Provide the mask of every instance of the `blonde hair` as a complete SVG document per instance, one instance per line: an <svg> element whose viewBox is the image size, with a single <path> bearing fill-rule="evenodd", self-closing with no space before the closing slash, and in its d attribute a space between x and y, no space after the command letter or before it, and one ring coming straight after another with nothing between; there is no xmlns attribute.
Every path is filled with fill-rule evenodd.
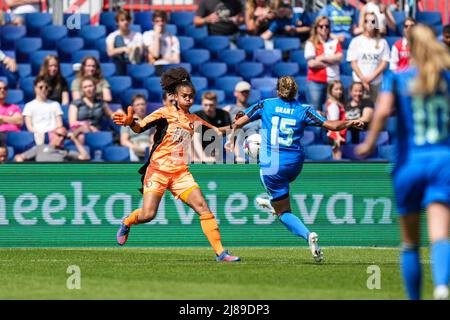
<svg viewBox="0 0 450 320"><path fill-rule="evenodd" d="M414 87L414 93L421 95L430 95L435 93L440 83L443 71L450 69L450 55L448 51L437 39L435 34L431 28L422 24L418 24L411 29L408 41L410 45L413 62L417 67L418 71L418 75Z"/></svg>
<svg viewBox="0 0 450 320"><path fill-rule="evenodd" d="M248 0L250 1L246 1L246 12L248 12L250 18L253 18L254 16L254 11L255 11L257 6L256 4L256 0ZM266 4L270 9L274 11L278 8L279 4L279 0L275 0L269 1L271 0L265 0Z"/></svg>
<svg viewBox="0 0 450 320"><path fill-rule="evenodd" d="M319 16L316 18L311 31L311 35L309 39L308 40L312 42L314 46L317 46L319 42L319 36L317 30L319 23L324 20L327 20L330 28L330 21L328 17L324 16ZM329 32L331 30L329 27Z"/></svg>
<svg viewBox="0 0 450 320"><path fill-rule="evenodd" d="M278 79L277 86L278 97L286 101L291 101L295 100L296 97L298 92L298 85L293 77L287 76L283 76Z"/></svg>

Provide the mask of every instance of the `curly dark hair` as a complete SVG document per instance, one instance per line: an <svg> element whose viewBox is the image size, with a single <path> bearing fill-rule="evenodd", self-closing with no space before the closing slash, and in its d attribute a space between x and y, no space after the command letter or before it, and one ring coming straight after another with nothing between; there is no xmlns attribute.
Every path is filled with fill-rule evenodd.
<svg viewBox="0 0 450 320"><path fill-rule="evenodd" d="M187 87L185 86L190 87L195 93L195 88L191 81L190 73L185 69L181 67L177 67L175 68L171 68L162 74L160 83L162 88L166 92L171 95L176 93L179 86Z"/></svg>

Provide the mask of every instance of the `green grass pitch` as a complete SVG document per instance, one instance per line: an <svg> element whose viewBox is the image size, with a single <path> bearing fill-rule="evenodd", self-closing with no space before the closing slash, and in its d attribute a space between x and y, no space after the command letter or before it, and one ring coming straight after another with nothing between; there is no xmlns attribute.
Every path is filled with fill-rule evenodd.
<svg viewBox="0 0 450 320"><path fill-rule="evenodd" d="M387 249L340 247L324 247L326 261L320 264L314 263L308 249L304 247L297 248L283 247L233 248L233 253L240 256L243 261L238 263L216 263L210 248L124 248L111 249L0 249L0 299L164 299L176 300L185 299L250 299L254 300L263 299L289 300L306 299L405 299L398 261L400 251L396 248ZM424 298L431 299L432 289L428 249L422 249L422 260L424 267ZM381 289L368 290L367 281L371 274L366 273L369 265L378 265L381 272ZM67 273L67 268L73 264L80 268L80 289L67 289L67 280L72 275Z"/></svg>

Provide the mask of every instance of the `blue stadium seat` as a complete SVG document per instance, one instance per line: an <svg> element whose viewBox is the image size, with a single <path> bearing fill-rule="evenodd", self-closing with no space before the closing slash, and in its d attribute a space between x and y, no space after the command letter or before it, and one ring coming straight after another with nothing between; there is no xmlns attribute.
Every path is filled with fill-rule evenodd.
<svg viewBox="0 0 450 320"><path fill-rule="evenodd" d="M200 27L196 27L192 25L190 27L189 25L186 29L185 35L193 38L197 46L201 44L204 38L206 38L208 35L208 30L206 26Z"/></svg>
<svg viewBox="0 0 450 320"><path fill-rule="evenodd" d="M66 38L68 34L66 26L58 25L48 25L50 26L45 26L42 31L41 36L43 44L43 49L49 50L53 50L57 48L57 44L61 39Z"/></svg>
<svg viewBox="0 0 450 320"><path fill-rule="evenodd" d="M406 15L404 11L391 11L393 15L394 19L396 23L397 24L401 23L402 25L405 19L406 19Z"/></svg>
<svg viewBox="0 0 450 320"><path fill-rule="evenodd" d="M108 56L107 51L106 42L105 38L101 38L103 39L99 39L96 43L96 48L99 52L100 56L100 61L106 63L110 62L112 61L110 57Z"/></svg>
<svg viewBox="0 0 450 320"><path fill-rule="evenodd" d="M207 88L208 86L208 79L204 77L195 76L191 76L191 81L197 91L201 91ZM220 87L219 89L221 89Z"/></svg>
<svg viewBox="0 0 450 320"><path fill-rule="evenodd" d="M344 41L341 45L342 45L342 49L345 50L347 50L349 47L350 43L353 38L347 37L346 37Z"/></svg>
<svg viewBox="0 0 450 320"><path fill-rule="evenodd" d="M79 33L81 29L85 26L90 24L90 15L88 14L82 14L78 13L74 14L69 13L65 13L63 17L64 25L67 27L68 31L70 37L75 37L79 36ZM70 17L70 21L68 21L69 19Z"/></svg>
<svg viewBox="0 0 450 320"><path fill-rule="evenodd" d="M416 19L418 23L421 23L426 24L430 26L437 26L442 25L442 15L440 12L430 11L417 11L416 14Z"/></svg>
<svg viewBox="0 0 450 320"><path fill-rule="evenodd" d="M348 92L350 87L353 82L353 77L350 75L341 75L340 78L344 86L345 92Z"/></svg>
<svg viewBox="0 0 450 320"><path fill-rule="evenodd" d="M249 97L247 101L248 104L251 105L257 102L262 99L261 92L259 90L255 89L252 89L251 88Z"/></svg>
<svg viewBox="0 0 450 320"><path fill-rule="evenodd" d="M130 160L130 156L129 149L128 147L118 146L108 146L103 149L103 160L111 162L129 162Z"/></svg>
<svg viewBox="0 0 450 320"><path fill-rule="evenodd" d="M169 64L163 65L162 70L164 72L171 68L181 67L185 69L188 73L192 74L192 65L189 63L181 62L183 63L175 64Z"/></svg>
<svg viewBox="0 0 450 320"><path fill-rule="evenodd" d="M264 49L265 46L264 41L261 37L257 36L245 36L243 37L239 37L237 40L237 47L246 51L247 57L249 60L253 58L253 52L258 49Z"/></svg>
<svg viewBox="0 0 450 320"><path fill-rule="evenodd" d="M26 28L25 26L21 26L5 25L0 28L1 40L1 46L2 50L14 50L16 47L16 43L18 39L25 37L26 33Z"/></svg>
<svg viewBox="0 0 450 320"><path fill-rule="evenodd" d="M17 70L19 77L20 78L24 78L32 75L31 65L28 63L18 63L17 66Z"/></svg>
<svg viewBox="0 0 450 320"><path fill-rule="evenodd" d="M237 69L237 73L248 81L249 81L253 78L259 77L259 76L263 74L264 70L264 66L262 63L256 62L243 62L238 65Z"/></svg>
<svg viewBox="0 0 450 320"><path fill-rule="evenodd" d="M107 78L108 83L109 82L113 100L111 101L116 102L120 102L121 93L126 90L132 87L132 81L131 77L127 76L115 76Z"/></svg>
<svg viewBox="0 0 450 320"><path fill-rule="evenodd" d="M216 57L219 51L225 50L229 48L230 44L230 39L226 36L219 36L213 35L215 36L209 36L203 39L202 44L205 49L207 49Z"/></svg>
<svg viewBox="0 0 450 320"><path fill-rule="evenodd" d="M82 38L78 37L74 37L72 38L65 38L58 42L57 46L58 50L59 56L62 62L71 62L72 58L72 53L83 49L84 45L84 41Z"/></svg>
<svg viewBox="0 0 450 320"><path fill-rule="evenodd" d="M194 40L192 37L184 36L180 36L176 37L178 38L180 45L180 51L182 52L193 48L195 44Z"/></svg>
<svg viewBox="0 0 450 320"><path fill-rule="evenodd" d="M306 159L318 161L332 160L332 147L328 145L310 145L305 147L305 151Z"/></svg>
<svg viewBox="0 0 450 320"><path fill-rule="evenodd" d="M299 66L299 72L302 74L306 74L308 68L306 58L305 60L304 50L294 50L290 52L290 56L289 61L297 63Z"/></svg>
<svg viewBox="0 0 450 320"><path fill-rule="evenodd" d="M295 79L298 85L298 100L302 103L306 103L307 79L307 77L305 76L297 76L299 77L295 77Z"/></svg>
<svg viewBox="0 0 450 320"><path fill-rule="evenodd" d="M84 57L88 56L92 56L96 58L98 60L100 59L100 55L98 51L99 50L81 50L74 52L72 55L72 63L80 63L83 59Z"/></svg>
<svg viewBox="0 0 450 320"><path fill-rule="evenodd" d="M116 12L110 11L102 11L100 15L100 24L105 26L107 28L107 32L108 34L114 31L117 27L117 25L115 19Z"/></svg>
<svg viewBox="0 0 450 320"><path fill-rule="evenodd" d="M301 144L304 146L308 146L313 144L315 140L315 135L313 131L307 131L305 130L303 134L303 136L300 140Z"/></svg>
<svg viewBox="0 0 450 320"><path fill-rule="evenodd" d="M278 79L276 78L267 77L264 77L260 78L253 78L249 81L251 81L251 87L260 91L262 100L263 99L270 98L275 96L276 94L276 88Z"/></svg>
<svg viewBox="0 0 450 320"><path fill-rule="evenodd" d="M91 132L85 133L85 142L90 148L90 155L92 161L101 161L103 157L103 148L104 148L113 144L113 131L99 131L97 132Z"/></svg>
<svg viewBox="0 0 450 320"><path fill-rule="evenodd" d="M348 76L352 76L353 70L351 66L351 63L346 61L344 58L340 64L340 68L341 78L344 75Z"/></svg>
<svg viewBox="0 0 450 320"><path fill-rule="evenodd" d="M355 153L355 149L357 145L358 144L345 144L341 147L342 153L342 157L343 159L354 160L362 160L365 159L361 157ZM376 158L377 156L377 150L376 150L371 154L366 158Z"/></svg>
<svg viewBox="0 0 450 320"><path fill-rule="evenodd" d="M72 64L68 63L60 63L60 70L63 77L66 78L72 76L74 73L73 69Z"/></svg>
<svg viewBox="0 0 450 320"><path fill-rule="evenodd" d="M27 28L27 36L32 37L37 37L41 36L41 30L46 26L52 24L52 15L47 13L37 12L35 13L31 13L25 14L25 24Z"/></svg>
<svg viewBox="0 0 450 320"><path fill-rule="evenodd" d="M256 62L258 62L262 63L265 67L270 69L272 65L282 60L282 54L281 50L275 49L270 50L262 49L256 49L254 53L254 58Z"/></svg>
<svg viewBox="0 0 450 320"><path fill-rule="evenodd" d="M102 25L89 25L83 27L80 32L80 37L83 38L84 42L84 48L89 49L96 49L96 42L101 40L101 39L106 37L106 27Z"/></svg>
<svg viewBox="0 0 450 320"><path fill-rule="evenodd" d="M153 15L153 11L139 11L134 13L134 23L139 24L144 32L152 29L153 27L152 19Z"/></svg>
<svg viewBox="0 0 450 320"><path fill-rule="evenodd" d="M142 94L144 95L146 100L148 99L149 95L148 91L145 89L127 89L121 93L121 102L124 107L122 107L126 110L128 105L129 106L132 105L132 98L137 94Z"/></svg>
<svg viewBox="0 0 450 320"><path fill-rule="evenodd" d="M7 99L6 97L6 102L12 104L22 104L24 101L24 95L21 89L9 89L8 92Z"/></svg>
<svg viewBox="0 0 450 320"><path fill-rule="evenodd" d="M155 67L153 65L146 63L142 64L136 65L131 64L127 66L127 73L132 79L133 83L133 87L138 88L143 88L144 84L144 80L149 77L154 75L155 71Z"/></svg>
<svg viewBox="0 0 450 320"><path fill-rule="evenodd" d="M72 143L74 142L69 141L65 141L64 144L64 148L68 150L78 152L78 151L77 147ZM83 145L84 150L90 155L90 147L86 145Z"/></svg>
<svg viewBox="0 0 450 320"><path fill-rule="evenodd" d="M130 30L135 32L138 33L142 33L142 27L140 25L136 24L130 24L129 27Z"/></svg>
<svg viewBox="0 0 450 320"><path fill-rule="evenodd" d="M30 101L34 99L35 96L34 91L34 86L33 81L34 83L34 77L30 76L32 77L21 78L19 81L19 86L22 91L23 91L24 97L24 101L25 103Z"/></svg>
<svg viewBox="0 0 450 320"><path fill-rule="evenodd" d="M315 21L318 16L319 13L317 12L305 12L303 18L302 23L305 25L313 25Z"/></svg>
<svg viewBox="0 0 450 320"><path fill-rule="evenodd" d="M218 53L218 57L220 61L226 63L227 65L228 70L228 74L236 74L237 71L236 68L237 65L242 62L246 60L246 54L244 50L240 49L228 49L221 51Z"/></svg>
<svg viewBox="0 0 450 320"><path fill-rule="evenodd" d="M16 58L17 62L22 63L28 63L30 60L31 55L42 48L42 42L41 38L35 37L26 37L22 38L17 41L16 54Z"/></svg>
<svg viewBox="0 0 450 320"><path fill-rule="evenodd" d="M395 160L394 151L395 150L394 145L379 145L378 148L378 154L380 158L393 162Z"/></svg>
<svg viewBox="0 0 450 320"><path fill-rule="evenodd" d="M211 89L205 89L201 91L199 91L197 92L195 101L197 104L201 104L201 98L204 92L212 92L216 93L217 99L217 104L220 105L224 103L225 101L225 93L223 90Z"/></svg>
<svg viewBox="0 0 450 320"><path fill-rule="evenodd" d="M180 34L185 34L186 32L187 27L193 25L194 15L195 17L195 12L191 11L175 11L170 13L170 21L169 19L170 24L172 24L176 25L180 32Z"/></svg>
<svg viewBox="0 0 450 320"><path fill-rule="evenodd" d="M185 51L181 53L182 60L187 62L191 64L193 67L193 73L198 75L199 71L199 65L201 65L209 61L211 57L210 58L210 53L208 50L204 49L191 49Z"/></svg>
<svg viewBox="0 0 450 320"><path fill-rule="evenodd" d="M227 73L227 66L225 63L217 62L208 62L201 65L200 66L199 70L201 75L205 76L208 80L211 87L213 87L215 83L215 79L216 79L223 76Z"/></svg>
<svg viewBox="0 0 450 320"><path fill-rule="evenodd" d="M291 76L296 77L299 73L299 66L297 63L291 62L279 62L274 65L273 64L272 72L273 76L279 77L286 76Z"/></svg>
<svg viewBox="0 0 450 320"><path fill-rule="evenodd" d="M15 155L16 154L22 153L25 151L29 149L35 145L34 136L34 134L30 132L26 131L19 131L17 132L8 132L6 140L7 145L13 147Z"/></svg>
<svg viewBox="0 0 450 320"><path fill-rule="evenodd" d="M144 88L148 89L149 95L149 102L156 102L161 103L162 99L163 91L160 84L160 77L148 77L144 82Z"/></svg>
<svg viewBox="0 0 450 320"><path fill-rule="evenodd" d="M386 129L385 129L388 133L391 140L392 142L392 138L395 137L397 129L397 117L393 116L389 116L387 120Z"/></svg>
<svg viewBox="0 0 450 320"><path fill-rule="evenodd" d="M178 33L178 29L176 25L170 24L166 24L165 29L167 32L173 35L177 35Z"/></svg>
<svg viewBox="0 0 450 320"><path fill-rule="evenodd" d="M57 56L57 52L53 50L39 50L31 54L31 60L30 60L32 68L32 74L37 75L44 60L47 55L53 55Z"/></svg>
<svg viewBox="0 0 450 320"><path fill-rule="evenodd" d="M104 77L110 77L115 75L116 71L116 67L114 63L102 63L100 64L102 72Z"/></svg>
<svg viewBox="0 0 450 320"><path fill-rule="evenodd" d="M274 47L275 49L279 49L283 51L293 50L297 50L300 49L300 39L296 38L274 38Z"/></svg>
<svg viewBox="0 0 450 320"><path fill-rule="evenodd" d="M390 49L391 49L395 42L403 38L399 37L400 36L388 36L383 38L385 38L385 39L388 43Z"/></svg>
<svg viewBox="0 0 450 320"><path fill-rule="evenodd" d="M389 144L389 135L388 131L381 131L378 138L376 142L376 145L384 145ZM360 138L362 142L365 138L367 134L367 131L364 131L360 133Z"/></svg>
<svg viewBox="0 0 450 320"><path fill-rule="evenodd" d="M237 83L243 80L243 78L242 77L232 76L227 76L223 77L217 78L215 84L217 89L223 90L225 92L226 96L226 101L230 103L234 102L235 101L234 92L235 87Z"/></svg>

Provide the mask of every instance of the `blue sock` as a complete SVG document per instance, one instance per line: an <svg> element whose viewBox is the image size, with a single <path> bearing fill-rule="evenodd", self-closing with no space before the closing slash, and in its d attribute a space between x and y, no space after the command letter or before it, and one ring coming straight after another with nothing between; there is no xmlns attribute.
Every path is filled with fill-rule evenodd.
<svg viewBox="0 0 450 320"><path fill-rule="evenodd" d="M308 241L309 231L308 229L299 218L290 212L284 212L280 217L280 221L285 225L288 230L294 234L303 238L307 241Z"/></svg>
<svg viewBox="0 0 450 320"><path fill-rule="evenodd" d="M434 243L431 247L431 255L432 271L434 283L435 286L442 285L448 285L449 281L450 271L450 243L446 238L445 240L441 240Z"/></svg>
<svg viewBox="0 0 450 320"><path fill-rule="evenodd" d="M401 261L400 261L403 278L407 290L408 298L411 300L419 300L421 291L421 267L418 247L406 247L402 249L401 256Z"/></svg>

